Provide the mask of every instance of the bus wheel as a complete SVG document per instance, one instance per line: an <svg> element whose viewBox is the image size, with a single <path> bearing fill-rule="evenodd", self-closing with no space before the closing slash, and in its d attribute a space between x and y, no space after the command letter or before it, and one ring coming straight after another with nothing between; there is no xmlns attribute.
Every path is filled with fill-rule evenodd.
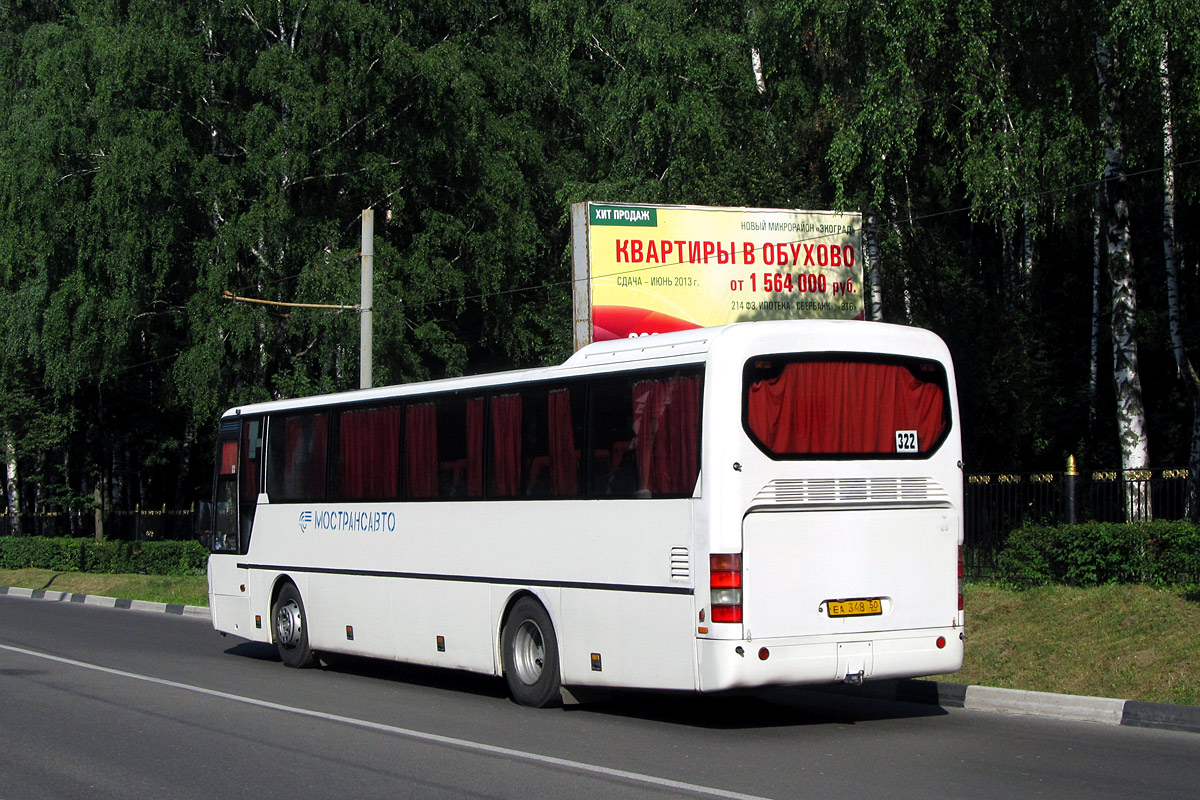
<svg viewBox="0 0 1200 800"><path fill-rule="evenodd" d="M502 655L505 676L514 700L521 705L536 707L547 707L561 700L558 650L554 627L547 613L540 603L528 596L517 601L508 615L502 636Z"/></svg>
<svg viewBox="0 0 1200 800"><path fill-rule="evenodd" d="M281 589L272 610L273 628L273 635L281 659L285 665L295 668L309 667L314 661L314 654L310 647L304 608L300 593L293 584L287 583Z"/></svg>

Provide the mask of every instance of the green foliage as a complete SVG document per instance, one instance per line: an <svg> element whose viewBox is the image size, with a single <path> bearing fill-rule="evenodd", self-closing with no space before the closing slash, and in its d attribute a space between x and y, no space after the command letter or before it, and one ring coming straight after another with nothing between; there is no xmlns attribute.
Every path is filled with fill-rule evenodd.
<svg viewBox="0 0 1200 800"><path fill-rule="evenodd" d="M98 486L105 502L184 505L208 486L215 415L238 403L354 388L358 378L358 314L231 302L223 293L280 303L358 303L359 212L376 209L375 381L389 383L560 361L571 349L569 203L587 200L880 211L885 318L932 328L947 338L958 362L968 465L988 469L1052 469L1083 440L1100 457L1112 450L1112 433L1084 415L1091 311L1091 186L1100 161L1094 55L1097 36L1109 37L1119 55L1134 188L1143 314L1149 340L1160 335L1163 300L1145 288L1159 285L1156 153L1161 153L1156 82L1158 42L1169 34L1181 164L1200 136L1200 14L1184 0L1123 0L1094 7L1060 0L786 3L554 0L385 3L368 0L253 0L243 3L50 1L0 4L0 438L16 447L23 480L38 498L90 498ZM1179 393L1171 390L1152 407L1151 433L1164 463L1181 464L1189 442ZM1181 247L1195 247L1200 172L1179 170ZM1173 386L1173 370L1149 350L1146 382ZM1185 281L1185 305L1200 303L1200 283Z"/></svg>
<svg viewBox="0 0 1200 800"><path fill-rule="evenodd" d="M0 569L40 568L64 572L85 572L105 574L133 574L179 576L203 574L206 570L207 550L196 541L135 542L98 542L88 539L57 537L0 537Z"/></svg>
<svg viewBox="0 0 1200 800"><path fill-rule="evenodd" d="M35 537L0 537L0 565L7 569L19 569L33 567L65 571L81 571L87 541L82 539Z"/></svg>
<svg viewBox="0 0 1200 800"><path fill-rule="evenodd" d="M998 558L1000 578L1020 585L1059 583L1075 586L1142 583L1153 586L1200 585L1200 526L1184 521L1156 521L1130 524L1097 522L1060 526L1028 525L1012 532Z"/></svg>

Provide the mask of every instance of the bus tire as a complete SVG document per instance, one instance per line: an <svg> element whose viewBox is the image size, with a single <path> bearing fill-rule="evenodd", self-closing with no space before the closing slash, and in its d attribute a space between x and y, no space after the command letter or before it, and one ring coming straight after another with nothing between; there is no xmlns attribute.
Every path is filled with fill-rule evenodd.
<svg viewBox="0 0 1200 800"><path fill-rule="evenodd" d="M299 592L293 584L287 583L282 586L272 609L272 636L281 659L285 665L295 668L307 668L315 662L315 655L309 644L308 628L303 602Z"/></svg>
<svg viewBox="0 0 1200 800"><path fill-rule="evenodd" d="M518 599L507 616L502 635L502 657L505 677L514 700L521 705L542 708L557 704L561 699L561 687L558 650L555 630L547 612L537 600L529 596Z"/></svg>

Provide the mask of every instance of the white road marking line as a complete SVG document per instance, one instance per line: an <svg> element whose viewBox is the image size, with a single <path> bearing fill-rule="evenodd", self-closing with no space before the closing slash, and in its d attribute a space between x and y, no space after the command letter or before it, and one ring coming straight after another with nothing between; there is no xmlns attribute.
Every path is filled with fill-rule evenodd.
<svg viewBox="0 0 1200 800"><path fill-rule="evenodd" d="M586 763L425 732L339 715L288 706L272 702L153 677L8 645L0 644L2 650L122 677L133 679L263 708L365 728L452 747L593 774L729 800L768 800L762 797Z"/></svg>

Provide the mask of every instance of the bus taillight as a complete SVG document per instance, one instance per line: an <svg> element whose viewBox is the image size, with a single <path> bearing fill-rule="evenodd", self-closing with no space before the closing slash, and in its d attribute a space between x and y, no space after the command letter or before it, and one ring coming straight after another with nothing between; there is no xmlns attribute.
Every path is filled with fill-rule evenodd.
<svg viewBox="0 0 1200 800"><path fill-rule="evenodd" d="M965 569L963 553L963 546L959 544L958 551L958 593L957 598L959 611L964 611L964 585Z"/></svg>
<svg viewBox="0 0 1200 800"><path fill-rule="evenodd" d="M711 622L742 623L742 575L741 554L711 554L710 559Z"/></svg>

